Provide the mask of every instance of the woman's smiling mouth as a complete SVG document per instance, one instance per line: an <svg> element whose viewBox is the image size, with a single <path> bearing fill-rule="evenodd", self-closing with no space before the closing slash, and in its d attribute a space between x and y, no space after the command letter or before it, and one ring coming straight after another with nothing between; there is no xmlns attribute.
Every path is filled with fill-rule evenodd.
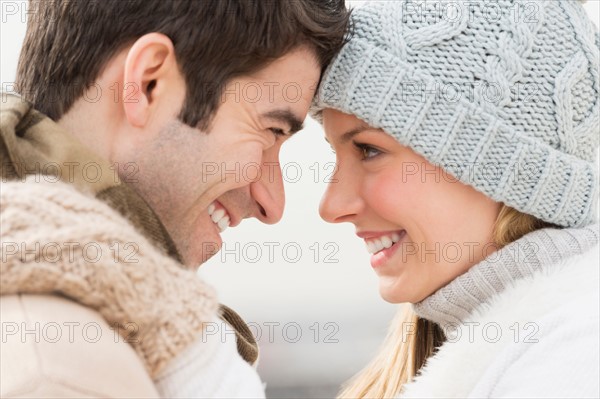
<svg viewBox="0 0 600 399"><path fill-rule="evenodd" d="M401 244L406 235L406 230L402 230L395 231L375 233L377 232L369 232L357 233L358 236L364 239L368 251L371 255L371 264L374 268L382 266L385 263L392 257Z"/></svg>

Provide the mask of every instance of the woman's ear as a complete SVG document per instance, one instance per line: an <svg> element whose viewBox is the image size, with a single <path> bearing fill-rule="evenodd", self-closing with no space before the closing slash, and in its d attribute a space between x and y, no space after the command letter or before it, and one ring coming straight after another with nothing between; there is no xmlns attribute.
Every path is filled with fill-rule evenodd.
<svg viewBox="0 0 600 399"><path fill-rule="evenodd" d="M126 118L132 126L142 127L146 125L154 107L158 102L159 97L166 94L166 89L169 85L169 80L182 78L174 74L180 74L177 66L174 47L170 38L160 33L149 33L139 38L129 50L125 63L121 97Z"/></svg>

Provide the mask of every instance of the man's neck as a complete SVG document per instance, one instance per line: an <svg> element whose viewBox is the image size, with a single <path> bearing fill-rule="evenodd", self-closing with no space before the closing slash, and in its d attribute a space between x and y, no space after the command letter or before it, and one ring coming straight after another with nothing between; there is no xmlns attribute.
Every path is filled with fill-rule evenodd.
<svg viewBox="0 0 600 399"><path fill-rule="evenodd" d="M104 158L111 161L110 141L114 128L111 124L110 118L104 117L107 113L102 99L96 103L91 103L80 97L74 104L57 122L64 130L72 135L88 148Z"/></svg>
<svg viewBox="0 0 600 399"><path fill-rule="evenodd" d="M119 131L119 122L124 119L122 104L120 101L115 101L115 96L119 97L122 93L117 90L123 87L123 67L128 52L124 50L116 56L100 75L92 86L84 92L82 96L78 98L67 112L56 122L63 128L74 136L86 146L109 161L114 162L111 146Z"/></svg>

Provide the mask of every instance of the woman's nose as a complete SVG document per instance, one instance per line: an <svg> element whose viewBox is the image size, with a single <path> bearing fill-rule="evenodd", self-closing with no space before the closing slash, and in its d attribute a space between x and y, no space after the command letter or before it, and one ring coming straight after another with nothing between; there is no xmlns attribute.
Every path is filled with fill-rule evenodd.
<svg viewBox="0 0 600 399"><path fill-rule="evenodd" d="M360 213L364 203L359 191L361 175L352 172L351 168L347 167L342 169L338 163L334 174L321 200L319 208L319 212L322 219L330 223L351 222L356 215Z"/></svg>

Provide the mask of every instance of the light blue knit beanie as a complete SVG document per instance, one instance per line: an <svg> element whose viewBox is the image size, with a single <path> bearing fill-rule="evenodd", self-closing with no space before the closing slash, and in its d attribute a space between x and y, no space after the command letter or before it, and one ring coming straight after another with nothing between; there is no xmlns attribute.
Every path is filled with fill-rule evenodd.
<svg viewBox="0 0 600 399"><path fill-rule="evenodd" d="M587 225L595 221L599 186L596 159L599 142L599 38L597 29L589 19L581 4L574 0L420 1L394 0L390 1L373 1L354 11L354 34L325 73L310 113L319 121L322 108L333 108L356 116L375 128L381 128L434 164L495 200L551 223L571 227Z"/></svg>

